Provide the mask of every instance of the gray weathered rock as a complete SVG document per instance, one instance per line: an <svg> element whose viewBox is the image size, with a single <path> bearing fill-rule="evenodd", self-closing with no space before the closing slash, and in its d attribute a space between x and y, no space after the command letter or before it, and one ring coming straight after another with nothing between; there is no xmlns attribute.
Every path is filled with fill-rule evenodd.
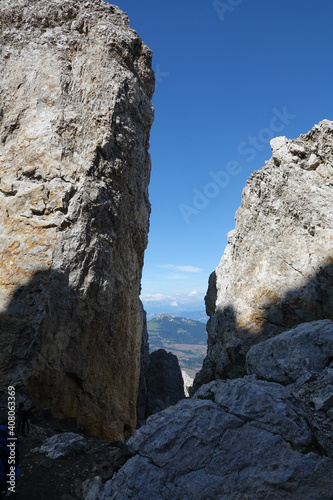
<svg viewBox="0 0 333 500"><path fill-rule="evenodd" d="M301 323L323 319L333 319L333 256L332 252L333 226L332 196L333 190L333 122L324 119L308 133L294 140L279 137L271 141L272 157L262 168L251 175L243 192L242 204L236 214L236 228L228 234L228 243L216 272L216 276L210 280L207 296L207 312L211 317L207 327L209 336L207 356L202 370L196 378L195 387L219 377L232 377L241 375L245 370L245 354L252 345L272 337Z"/></svg>
<svg viewBox="0 0 333 500"><path fill-rule="evenodd" d="M104 485L100 476L95 477L87 480L83 482L82 487L82 494L84 500L106 500L111 494L111 480L107 481Z"/></svg>
<svg viewBox="0 0 333 500"><path fill-rule="evenodd" d="M82 491L83 499L86 500L100 500L105 490L105 486L102 481L102 479L99 475L91 479L88 479L82 483Z"/></svg>
<svg viewBox="0 0 333 500"><path fill-rule="evenodd" d="M311 433L302 410L298 406L288 389L278 384L259 381L252 377L226 381L216 381L202 387L191 400L185 400L149 418L146 425L139 429L129 441L128 445L136 455L127 462L111 481L111 494L101 498L117 500L154 498L159 499L205 500L218 498L223 500L263 498L278 499L290 499L319 498L328 500L332 499L333 473L333 460L313 452Z"/></svg>
<svg viewBox="0 0 333 500"><path fill-rule="evenodd" d="M282 333L273 338L260 343L252 347L248 352L246 357L248 373L253 374L261 378L283 383L289 383L294 382L299 378L308 372L319 371L329 365L333 358L333 322L329 320L323 320L314 322L304 323L291 330Z"/></svg>
<svg viewBox="0 0 333 500"><path fill-rule="evenodd" d="M136 404L140 365L142 317L138 299L144 252L147 242L149 212L148 187L150 174L149 133L153 118L153 109L150 101L154 87L154 78L151 66L152 53L129 26L127 16L116 7L101 0L76 1L72 0L1 0L0 7L1 41L0 66L0 286L0 379L4 397L8 384L27 392L37 407L50 407L54 415L75 417L94 434L116 439L123 438L136 423Z"/></svg>
<svg viewBox="0 0 333 500"><path fill-rule="evenodd" d="M333 362L328 367L322 370L309 373L298 379L296 383L290 386L291 393L298 403L302 408L306 415L314 436L319 446L329 457L333 458L333 439L332 441L333 432Z"/></svg>
<svg viewBox="0 0 333 500"><path fill-rule="evenodd" d="M320 410L327 411L333 408L333 387L332 385L328 388L326 388L326 391L322 394L313 398L312 401L316 410Z"/></svg>
<svg viewBox="0 0 333 500"><path fill-rule="evenodd" d="M87 451L88 447L86 442L83 436L73 433L64 433L60 434L57 434L46 440L44 444L40 448L35 450L46 454L49 458L56 459L61 457L65 457L74 456L82 453Z"/></svg>
<svg viewBox="0 0 333 500"><path fill-rule="evenodd" d="M148 414L151 415L166 408L171 405L175 405L177 402L185 397L183 380L177 356L163 349L159 349L150 354L147 379L148 399Z"/></svg>
<svg viewBox="0 0 333 500"><path fill-rule="evenodd" d="M247 354L247 362L248 372L262 378L286 384L294 383L290 387L291 393L305 412L313 434L319 445L329 456L333 458L333 420L329 412L333 407L333 323L329 320L321 320L314 322L304 323L291 330L282 333L273 338L251 347Z"/></svg>

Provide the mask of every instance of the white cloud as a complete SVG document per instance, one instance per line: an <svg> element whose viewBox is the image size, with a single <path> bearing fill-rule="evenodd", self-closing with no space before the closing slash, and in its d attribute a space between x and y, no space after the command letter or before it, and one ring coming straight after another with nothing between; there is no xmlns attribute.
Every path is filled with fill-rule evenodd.
<svg viewBox="0 0 333 500"><path fill-rule="evenodd" d="M182 265L162 264L160 265L158 265L158 267L172 270L176 271L180 271L190 273L197 273L202 272L202 269L200 268L188 265L182 266Z"/></svg>
<svg viewBox="0 0 333 500"><path fill-rule="evenodd" d="M143 302L173 302L175 301L175 297L170 296L161 294L142 294L140 297Z"/></svg>
<svg viewBox="0 0 333 500"><path fill-rule="evenodd" d="M161 307L166 306L177 308L181 308L188 307L192 305L202 303L204 308L203 295L204 294L194 291L190 293L185 293L183 294L179 293L174 295L158 294L142 294L140 297L143 303L148 307L155 307L160 305Z"/></svg>

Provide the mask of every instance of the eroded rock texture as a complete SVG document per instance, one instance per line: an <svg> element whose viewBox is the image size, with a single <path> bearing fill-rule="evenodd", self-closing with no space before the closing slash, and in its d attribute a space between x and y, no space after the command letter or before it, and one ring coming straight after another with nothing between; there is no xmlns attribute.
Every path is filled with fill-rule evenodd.
<svg viewBox="0 0 333 500"><path fill-rule="evenodd" d="M311 426L314 437L326 454L333 458L333 444L332 440L333 432L333 322L329 320L303 323L292 329L251 347L246 356L248 373L253 374L259 378L287 384L293 396L306 413L308 422Z"/></svg>
<svg viewBox="0 0 333 500"><path fill-rule="evenodd" d="M319 371L329 366L333 359L333 322L329 320L322 320L320 321L303 323L291 330L282 333L270 339L255 345L251 347L246 356L247 366L247 373L263 378L286 384L290 384L309 372Z"/></svg>
<svg viewBox="0 0 333 500"><path fill-rule="evenodd" d="M219 265L211 277L206 299L207 313L211 318L208 323L208 352L203 368L195 382L195 388L213 379L238 376L245 373L245 354L252 345L272 337L303 322L325 319L333 319L333 212L332 208L333 190L333 123L325 119L308 133L294 140L279 137L271 141L273 155L266 165L251 175L243 192L242 204L236 214L236 228L228 234L228 243Z"/></svg>
<svg viewBox="0 0 333 500"><path fill-rule="evenodd" d="M139 499L153 498L160 500L256 499L293 499L314 498L331 499L333 479L332 459L315 452L310 429L302 409L298 407L287 388L275 383L260 381L248 376L242 379L212 382L200 388L193 399L183 401L149 418L146 424L127 442L134 455L105 487L97 498L106 500Z"/></svg>
<svg viewBox="0 0 333 500"><path fill-rule="evenodd" d="M128 429L136 423L136 401L139 377L142 317L138 299L144 251L146 247L150 207L147 190L150 176L149 133L153 118L151 99L154 87L154 79L151 67L151 52L129 26L127 16L116 7L100 0L75 1L71 0L2 0L0 6L1 42L0 173L0 347L1 351L0 374L2 390L12 383L26 391L38 407L50 407L55 415L75 417L93 433L121 439Z"/></svg>

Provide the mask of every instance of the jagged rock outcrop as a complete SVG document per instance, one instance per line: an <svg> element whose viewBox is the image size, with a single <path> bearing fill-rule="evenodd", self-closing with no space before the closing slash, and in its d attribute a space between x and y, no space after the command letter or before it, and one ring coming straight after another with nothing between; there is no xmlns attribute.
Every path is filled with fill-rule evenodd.
<svg viewBox="0 0 333 500"><path fill-rule="evenodd" d="M211 277L206 299L207 311L211 318L208 323L208 352L202 369L195 381L195 388L216 378L234 377L245 373L246 368L245 359L246 353L252 345L270 338L303 322L325 319L333 320L333 212L332 208L333 188L333 122L324 119L308 133L294 140L279 137L271 141L272 157L262 168L251 175L243 192L242 204L236 214L236 228L228 234L228 243L219 265Z"/></svg>
<svg viewBox="0 0 333 500"><path fill-rule="evenodd" d="M171 405L175 405L179 401L185 397L183 379L177 356L163 349L159 349L150 354L149 359L149 363L147 375L147 399L148 415L151 415L164 409Z"/></svg>
<svg viewBox="0 0 333 500"><path fill-rule="evenodd" d="M144 320L142 333L140 377L137 404L138 427L143 425L148 416L177 403L181 399L185 397L185 390L182 372L178 360L177 356L163 349L159 349L149 354L148 330L147 329L146 315L144 312Z"/></svg>
<svg viewBox="0 0 333 500"><path fill-rule="evenodd" d="M152 53L129 26L127 16L116 7L100 0L77 1L73 0L2 0L0 6L1 44L0 137L0 375L2 394L5 398L7 385L15 385L18 391L26 391L36 406L49 407L56 416L73 416L94 434L121 439L136 423L136 402L139 379L142 317L138 299L144 251L146 247L150 207L147 190L150 176L149 133L153 118L151 99L154 87L154 78L151 66Z"/></svg>

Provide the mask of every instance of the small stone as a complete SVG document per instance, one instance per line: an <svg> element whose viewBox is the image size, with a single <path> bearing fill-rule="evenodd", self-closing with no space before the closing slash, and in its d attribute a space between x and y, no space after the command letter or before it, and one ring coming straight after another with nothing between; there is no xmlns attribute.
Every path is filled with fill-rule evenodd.
<svg viewBox="0 0 333 500"><path fill-rule="evenodd" d="M102 478L99 476L95 476L94 478L90 479L88 479L82 483L82 491L83 499L86 500L99 500L102 492L103 488Z"/></svg>
<svg viewBox="0 0 333 500"><path fill-rule="evenodd" d="M333 391L331 391L319 397L314 397L312 400L315 405L315 409L317 410L328 411L333 407Z"/></svg>
<svg viewBox="0 0 333 500"><path fill-rule="evenodd" d="M308 170L314 170L320 165L321 161L316 155L312 153L309 158L306 164L305 168Z"/></svg>
<svg viewBox="0 0 333 500"><path fill-rule="evenodd" d="M22 173L27 176L29 176L33 175L36 171L36 166L34 165L27 165L22 167Z"/></svg>
<svg viewBox="0 0 333 500"><path fill-rule="evenodd" d="M88 450L88 446L85 440L82 436L72 433L63 433L51 437L40 447L39 451L46 454L50 458L55 459L60 457L64 457L73 456L86 452Z"/></svg>
<svg viewBox="0 0 333 500"><path fill-rule="evenodd" d="M293 142L291 142L290 147L290 151L298 156L302 157L305 154L306 150L304 145Z"/></svg>

